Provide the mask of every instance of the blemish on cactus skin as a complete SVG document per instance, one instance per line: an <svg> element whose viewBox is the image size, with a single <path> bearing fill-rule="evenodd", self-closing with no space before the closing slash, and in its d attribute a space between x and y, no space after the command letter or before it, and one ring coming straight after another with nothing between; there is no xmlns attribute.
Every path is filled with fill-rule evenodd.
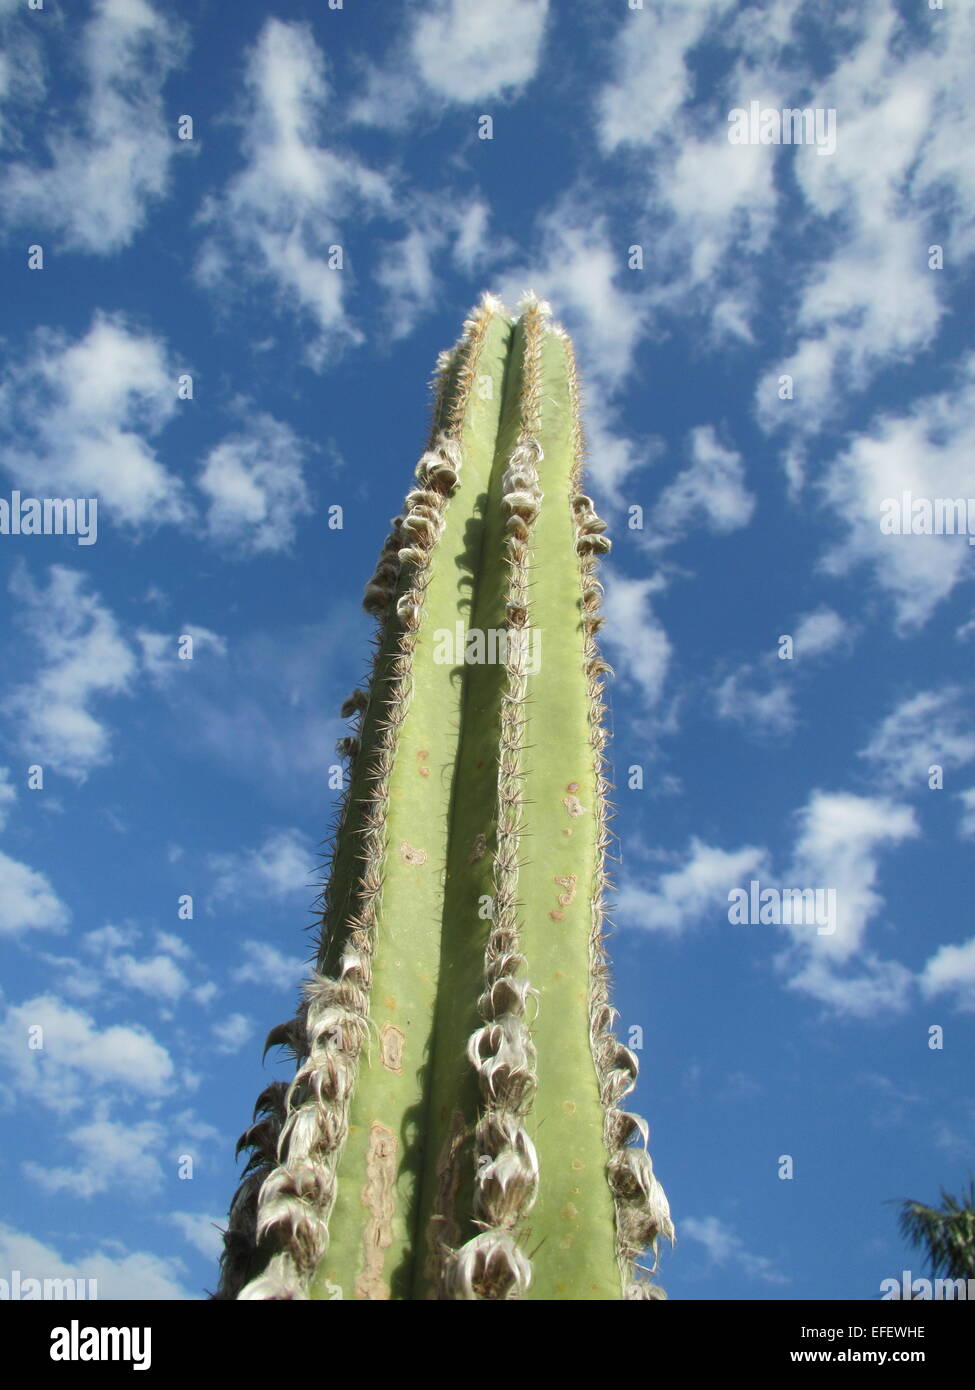
<svg viewBox="0 0 975 1390"><path fill-rule="evenodd" d="M402 1062L405 1045L405 1036L401 1029L391 1022L385 1022L380 1031L380 1053L382 1064L387 1070L400 1075L403 1069Z"/></svg>
<svg viewBox="0 0 975 1390"><path fill-rule="evenodd" d="M565 907L570 905L573 901L576 893L577 881L577 875L571 873L564 876L555 876L554 882L563 887L565 891L558 896L558 902L560 907Z"/></svg>
<svg viewBox="0 0 975 1390"><path fill-rule="evenodd" d="M550 919L554 921L564 921L565 913L559 910L550 910L549 915Z"/></svg>
<svg viewBox="0 0 975 1390"><path fill-rule="evenodd" d="M567 784L566 791L570 793L576 793L579 789L579 782L572 781Z"/></svg>
<svg viewBox="0 0 975 1390"><path fill-rule="evenodd" d="M391 1292L382 1277L386 1250L392 1242L393 1196L396 1172L397 1139L393 1131L378 1121L373 1121L370 1127L366 1163L367 1180L361 1192L361 1199L369 1214L363 1235L363 1270L356 1282L356 1295L363 1300L388 1300Z"/></svg>
<svg viewBox="0 0 975 1390"><path fill-rule="evenodd" d="M573 817L580 817L586 813L586 809L574 794L568 794L562 799L562 804L569 815Z"/></svg>
<svg viewBox="0 0 975 1390"><path fill-rule="evenodd" d="M485 834L480 833L475 836L473 843L472 848L468 863L473 863L478 862L484 855L486 851L487 840Z"/></svg>
<svg viewBox="0 0 975 1390"><path fill-rule="evenodd" d="M428 858L427 852L422 849L414 847L408 842L404 840L400 845L399 850L400 856L403 863L417 866L425 864Z"/></svg>
<svg viewBox="0 0 975 1390"><path fill-rule="evenodd" d="M570 1117L575 1114L577 1106L575 1102L567 1100L563 1104L563 1111L566 1116Z"/></svg>

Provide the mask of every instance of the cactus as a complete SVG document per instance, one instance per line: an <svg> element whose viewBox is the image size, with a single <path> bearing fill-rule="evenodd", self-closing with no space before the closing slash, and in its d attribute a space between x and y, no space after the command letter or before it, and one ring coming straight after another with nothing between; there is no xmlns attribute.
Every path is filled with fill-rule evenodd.
<svg viewBox="0 0 975 1390"><path fill-rule="evenodd" d="M252 1155L230 1212L218 1299L617 1299L665 1297L652 1279L659 1237L674 1239L668 1206L647 1154L647 1124L617 1104L636 1082L637 1059L614 1038L603 935L609 838L603 688L607 667L596 648L601 590L595 567L611 543L581 483L583 441L573 346L545 305L529 294L513 316L491 295L472 313L456 346L439 359L431 431L402 514L394 519L363 603L379 624L371 679L342 706L355 731L339 747L351 764L322 903L317 960L295 1019L272 1030L267 1045L288 1047L298 1063L293 1081L266 1088L257 1105L262 1118L240 1138Z"/></svg>

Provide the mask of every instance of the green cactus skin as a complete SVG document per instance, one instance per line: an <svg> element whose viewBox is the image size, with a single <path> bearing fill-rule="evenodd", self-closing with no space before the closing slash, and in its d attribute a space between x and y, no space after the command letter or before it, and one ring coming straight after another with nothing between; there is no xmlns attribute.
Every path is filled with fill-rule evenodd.
<svg viewBox="0 0 975 1390"><path fill-rule="evenodd" d="M580 481L584 446L572 343L531 294L513 316L491 295L473 312L456 347L439 359L431 433L402 516L396 518L363 602L380 622L371 680L342 707L357 729L341 746L351 763L325 890L318 959L295 1019L272 1030L267 1046L286 1045L299 1063L293 1082L266 1087L257 1105L261 1118L239 1141L253 1152L229 1214L218 1299L618 1300L664 1297L638 1262L644 1250L674 1235L667 1203L646 1152L647 1124L617 1107L636 1081L636 1058L614 1038L603 942L608 821L602 662L596 645L601 591L595 565L610 544ZM467 654L456 636L484 634L488 649Z"/></svg>

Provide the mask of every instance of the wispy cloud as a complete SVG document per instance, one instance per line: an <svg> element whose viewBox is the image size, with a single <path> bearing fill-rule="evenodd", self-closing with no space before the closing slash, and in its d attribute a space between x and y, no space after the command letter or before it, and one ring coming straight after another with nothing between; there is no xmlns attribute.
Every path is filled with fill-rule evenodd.
<svg viewBox="0 0 975 1390"><path fill-rule="evenodd" d="M427 5L406 12L406 22L381 63L369 65L365 71L365 92L353 103L352 118L363 123L400 127L418 110L485 100L515 93L532 80L538 67L549 9L549 0L492 0L491 8L466 4L463 0L431 0Z"/></svg>
<svg viewBox="0 0 975 1390"><path fill-rule="evenodd" d="M148 209L169 192L173 161L187 146L178 140L162 93L169 74L182 63L187 47L186 28L171 11L163 12L148 0L94 0L90 18L80 26L71 49L85 90L75 114L60 112L42 140L46 151L41 159L16 158L0 177L0 217L13 224L42 226L56 235L55 246L96 255L109 255L128 245L146 222ZM32 35L20 34L11 56L18 69L22 50L29 65L37 64Z"/></svg>
<svg viewBox="0 0 975 1390"><path fill-rule="evenodd" d="M725 1222L714 1216L698 1218L692 1216L682 1218L680 1229L684 1237L703 1246L708 1256L711 1265L720 1269L732 1264L739 1268L749 1277L769 1285L782 1286L790 1282L789 1277L783 1274L768 1257L755 1255L749 1252L740 1236Z"/></svg>
<svg viewBox="0 0 975 1390"><path fill-rule="evenodd" d="M18 487L36 494L96 498L112 521L138 529L186 519L188 514L182 482L163 465L151 442L177 412L177 366L162 339L121 315L96 312L86 333L72 341L63 331L41 330L34 335L31 351L20 365L12 364L0 389L0 431L9 439L3 464Z"/></svg>
<svg viewBox="0 0 975 1390"><path fill-rule="evenodd" d="M248 57L244 80L248 104L239 119L244 164L219 192L206 199L200 218L207 231L197 268L201 283L224 294L236 284L257 282L273 287L280 306L299 315L308 330L304 347L310 364L320 368L363 337L346 310L346 285L352 270L329 247L343 247L343 226L393 209L393 189L386 175L371 169L351 153L340 153L326 134L335 108L322 54L309 25L268 19Z"/></svg>
<svg viewBox="0 0 975 1390"><path fill-rule="evenodd" d="M86 592L86 580L81 573L56 565L50 568L47 589L36 588L25 568L15 569L9 588L21 605L20 618L42 659L32 679L14 688L4 703L4 714L17 720L18 739L29 755L67 776L83 782L89 770L110 760L110 732L92 708L99 700L129 692L137 665L135 655L125 640L114 617L97 596Z"/></svg>

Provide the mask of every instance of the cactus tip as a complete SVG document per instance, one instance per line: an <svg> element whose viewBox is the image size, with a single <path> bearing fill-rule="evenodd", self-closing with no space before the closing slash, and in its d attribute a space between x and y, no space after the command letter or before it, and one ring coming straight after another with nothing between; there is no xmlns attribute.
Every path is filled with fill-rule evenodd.
<svg viewBox="0 0 975 1390"><path fill-rule="evenodd" d="M523 292L516 306L516 310L519 315L525 315L534 312L544 319L551 320L552 314L551 304L546 300L539 297L534 290L530 289Z"/></svg>

